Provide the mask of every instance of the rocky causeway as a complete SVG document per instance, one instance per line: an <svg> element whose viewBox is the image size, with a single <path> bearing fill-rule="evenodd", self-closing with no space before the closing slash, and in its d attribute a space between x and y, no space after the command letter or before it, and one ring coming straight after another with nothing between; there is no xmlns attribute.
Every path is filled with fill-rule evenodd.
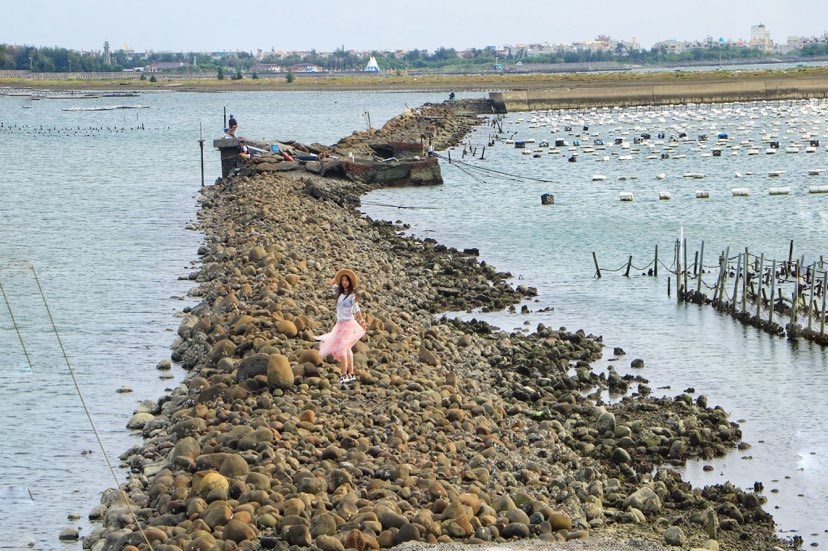
<svg viewBox="0 0 828 551"><path fill-rule="evenodd" d="M738 425L704 396L653 397L644 377L592 371L591 362L608 353L630 363L621 349L605 350L600 338L585 331L539 326L529 335L501 331L482 322L451 319L441 314L448 311L509 308L534 295L534 289L512 284L510 276L479 260L474 249L460 251L407 236L402 226L363 217L357 209L361 194L383 184L318 169L277 170L278 158L203 189L198 227L206 240L198 252L202 262L191 293L202 302L184 312L171 357L189 372L183 384L136 412L129 426L143 432L144 442L121 456L131 473L120 489L108 490L90 516L101 524L82 543L95 551L151 549L158 551L304 549L365 551L398 546L406 551L477 544L486 549L638 550L677 549L785 549L791 545L776 538L761 492L739 489L728 483L694 489L672 468L692 458L711 459L745 446ZM409 110L377 130L356 133L325 149L332 157L368 156L371 144L432 141L436 150L458 143L480 119L481 106L452 102ZM328 281L341 266L359 273L359 299L368 322L368 334L354 347L357 381L342 385L337 362L320 356L314 336L328 331L336 317ZM600 397L607 388L622 399L605 404Z"/></svg>

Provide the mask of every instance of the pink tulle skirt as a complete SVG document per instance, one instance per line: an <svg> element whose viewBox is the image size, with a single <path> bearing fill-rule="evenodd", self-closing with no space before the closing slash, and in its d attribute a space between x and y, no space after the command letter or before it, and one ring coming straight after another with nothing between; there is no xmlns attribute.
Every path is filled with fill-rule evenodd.
<svg viewBox="0 0 828 551"><path fill-rule="evenodd" d="M338 360L341 360L345 354L366 332L355 319L338 321L332 331L323 335L315 337L321 342L320 349L320 353L323 357L329 354Z"/></svg>

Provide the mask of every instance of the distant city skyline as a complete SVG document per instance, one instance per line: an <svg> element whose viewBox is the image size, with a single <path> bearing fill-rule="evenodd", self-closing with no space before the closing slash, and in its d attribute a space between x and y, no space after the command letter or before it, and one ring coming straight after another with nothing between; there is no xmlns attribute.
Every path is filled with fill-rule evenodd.
<svg viewBox="0 0 828 551"><path fill-rule="evenodd" d="M128 46L136 51L214 51L307 50L332 51L339 48L361 50L436 49L440 47L463 49L521 43L568 43L594 40L599 34L626 41L637 40L645 49L663 40L698 40L710 36L716 39L749 39L751 25L764 24L775 42L785 42L789 36L819 36L828 31L828 2L824 0L801 0L795 4L773 0L698 0L694 2L665 3L652 0L629 0L625 2L553 3L516 4L490 0L393 0L385 5L363 0L321 0L307 4L220 2L213 0L177 0L173 10L169 1L149 0L139 3L123 0L39 0L34 18L33 5L19 1L3 7L6 23L0 42L23 45L64 47L79 50L100 50L107 39L114 51Z"/></svg>

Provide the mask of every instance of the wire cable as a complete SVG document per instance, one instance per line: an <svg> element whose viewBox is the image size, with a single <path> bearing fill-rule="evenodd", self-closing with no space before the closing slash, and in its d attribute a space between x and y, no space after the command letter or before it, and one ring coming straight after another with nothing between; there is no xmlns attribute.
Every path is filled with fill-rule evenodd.
<svg viewBox="0 0 828 551"><path fill-rule="evenodd" d="M33 366L30 357L28 353L21 335L19 327L14 317L10 303L3 287L2 283L0 283L0 292L2 292L3 297L9 313L11 320L16 332L23 351L31 371L34 372Z"/></svg>
<svg viewBox="0 0 828 551"><path fill-rule="evenodd" d="M35 269L33 265L31 267L33 275L46 310L54 333L78 396L82 405L83 409L104 457L106 463L130 513L140 533L151 550L155 549L148 539L142 528L135 512L130 504L129 499L124 490L120 486L118 479L103 442L93 420L75 374L74 370L71 365L67 354L62 342L53 317Z"/></svg>

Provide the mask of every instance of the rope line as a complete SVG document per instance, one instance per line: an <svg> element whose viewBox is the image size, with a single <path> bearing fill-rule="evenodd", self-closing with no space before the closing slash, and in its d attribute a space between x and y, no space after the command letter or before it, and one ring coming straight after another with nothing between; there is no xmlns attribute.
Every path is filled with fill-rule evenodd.
<svg viewBox="0 0 828 551"><path fill-rule="evenodd" d="M502 176L519 181L532 181L544 183L555 183L554 181L519 175L520 174L509 173L485 167L481 167L476 165L472 165L462 160L451 160L449 164L456 165L464 165L470 169L481 171ZM448 157L437 153L434 153L436 157L449 161Z"/></svg>
<svg viewBox="0 0 828 551"><path fill-rule="evenodd" d="M385 207L401 209L424 210L441 210L437 207L430 207L410 206L396 205L384 203L369 201L361 201L362 204L366 204L371 205Z"/></svg>
<svg viewBox="0 0 828 551"><path fill-rule="evenodd" d="M148 539L141 525L125 491L121 488L115 471L103 442L93 420L75 374L74 370L71 365L58 331L44 292L41 285L33 264L31 267L33 275L46 310L54 333L70 375L74 386L83 408L85 414L91 427L112 476L116 483L116 486L120 492L140 533L151 550L155 549Z"/></svg>
<svg viewBox="0 0 828 551"><path fill-rule="evenodd" d="M0 288L12 322L16 332L23 351L31 371L34 373L33 366L30 357L28 353L21 335L19 327L14 317L10 303L3 287L2 283L0 283Z"/></svg>

